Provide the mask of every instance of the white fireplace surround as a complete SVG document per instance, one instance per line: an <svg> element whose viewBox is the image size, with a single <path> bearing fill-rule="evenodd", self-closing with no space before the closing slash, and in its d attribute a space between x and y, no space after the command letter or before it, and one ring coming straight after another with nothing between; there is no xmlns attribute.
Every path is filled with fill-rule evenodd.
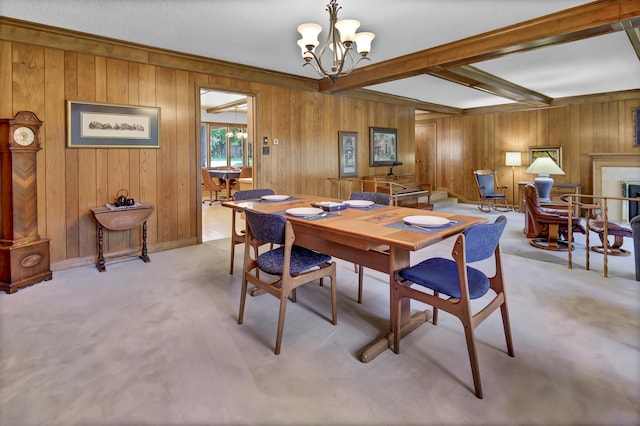
<svg viewBox="0 0 640 426"><path fill-rule="evenodd" d="M593 165L593 195L598 196L602 196L623 197L622 190L623 182L630 184L638 184L640 181L640 154L605 154L591 154ZM608 217L610 221L629 222L628 211L628 202L624 202L619 200L608 200L607 204L608 208Z"/></svg>

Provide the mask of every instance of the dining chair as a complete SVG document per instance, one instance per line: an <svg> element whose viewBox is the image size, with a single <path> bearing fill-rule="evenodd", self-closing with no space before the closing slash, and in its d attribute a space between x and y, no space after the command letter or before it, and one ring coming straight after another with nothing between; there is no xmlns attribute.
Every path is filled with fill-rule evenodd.
<svg viewBox="0 0 640 426"><path fill-rule="evenodd" d="M276 343L274 352L277 356L280 352L287 302L290 295L295 299L295 291L297 287L315 280L319 278L321 285L323 277L329 277L331 281L331 288L332 324L337 324L336 266L331 257L300 246L294 245L295 235L291 223L282 215L271 213L264 213L249 209L245 210L247 226L242 283L238 321L242 325L247 292L247 286L249 282L280 300L279 308ZM259 255L251 250L251 239L280 246ZM275 278L272 282L261 278L257 271L261 271Z"/></svg>
<svg viewBox="0 0 640 426"><path fill-rule="evenodd" d="M217 178L213 178L209 175L207 167L202 167L202 172L203 190L209 192L209 199L204 199L204 196L202 201L203 205L206 201L209 201L209 205L212 205L216 201L218 201L218 193L226 189L225 185L220 183L220 182ZM215 197L213 196L215 192Z"/></svg>
<svg viewBox="0 0 640 426"><path fill-rule="evenodd" d="M391 194L385 193L375 192L360 191L350 193L350 200L361 200L370 201L376 204L391 206L393 201ZM358 303L362 304L364 267L363 266L354 264L355 273L358 273ZM388 250L388 247L383 247L382 250Z"/></svg>
<svg viewBox="0 0 640 426"><path fill-rule="evenodd" d="M457 317L463 324L471 367L476 397L482 399L483 395L474 334L474 329L484 321L491 313L500 307L508 355L514 355L500 252L500 239L507 222L506 216L501 215L491 224L480 224L469 227L457 238L451 253L454 260L442 258L431 258L398 272L391 290L392 328L394 341L394 352L399 354L401 333L400 324L400 306L403 299L407 298L431 305L433 309L433 324L437 326L439 310L443 310ZM489 259L494 258L492 268L494 275L490 277L480 270L467 264ZM471 301L486 296L490 289L495 295L473 314ZM410 288L414 284L419 284L420 289Z"/></svg>
<svg viewBox="0 0 640 426"><path fill-rule="evenodd" d="M506 194L508 187L499 185L497 179L496 174L494 170L474 170L475 181L478 189L481 202L478 208L484 212L490 212L491 208L498 211L509 211L509 207L507 203Z"/></svg>
<svg viewBox="0 0 640 426"><path fill-rule="evenodd" d="M237 218L240 213L235 210L232 210L232 221L231 230L232 228L231 241L230 270L230 274L233 274L235 254L235 246L239 244L245 243L245 229L237 231ZM275 194L273 190L264 188L266 189L256 189L237 191L233 194L234 201L240 201L252 199L260 199L262 196ZM251 244L253 244L257 253L258 248L261 244L255 241Z"/></svg>

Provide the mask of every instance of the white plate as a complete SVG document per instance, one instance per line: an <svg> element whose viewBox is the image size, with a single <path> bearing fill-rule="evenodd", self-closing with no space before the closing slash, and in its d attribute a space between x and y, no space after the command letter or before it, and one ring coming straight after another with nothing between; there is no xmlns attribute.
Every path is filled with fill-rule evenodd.
<svg viewBox="0 0 640 426"><path fill-rule="evenodd" d="M287 195L265 195L261 197L263 200L274 201L282 201L287 199L291 197Z"/></svg>
<svg viewBox="0 0 640 426"><path fill-rule="evenodd" d="M449 223L450 221L449 219L437 216L415 215L417 216L408 216L403 218L403 221L412 225L415 225L427 227L435 227L442 226Z"/></svg>
<svg viewBox="0 0 640 426"><path fill-rule="evenodd" d="M361 208L364 207L368 207L374 204L374 202L366 200L348 200L344 202L346 203L352 207L357 207Z"/></svg>
<svg viewBox="0 0 640 426"><path fill-rule="evenodd" d="M311 216L323 213L324 211L320 208L306 207L302 207L300 208L294 208L288 209L287 208L286 213L293 216Z"/></svg>

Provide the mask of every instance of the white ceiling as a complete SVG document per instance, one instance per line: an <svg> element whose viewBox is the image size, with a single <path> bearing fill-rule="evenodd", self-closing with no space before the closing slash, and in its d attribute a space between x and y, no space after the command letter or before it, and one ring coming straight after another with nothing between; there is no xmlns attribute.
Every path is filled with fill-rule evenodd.
<svg viewBox="0 0 640 426"><path fill-rule="evenodd" d="M113 38L317 79L319 75L310 67L302 67L296 26L304 22L316 22L324 27L321 40L328 25L327 0L1 0L0 15ZM363 66L419 51L590 2L575 0L397 0L341 0L340 19L354 18L362 22L360 30L376 32L370 55L371 61ZM511 55L473 64L477 68L551 98L557 98L640 88L640 62L626 33L620 32ZM464 109L483 106L507 104L514 101L427 75L420 75L364 88L430 103Z"/></svg>

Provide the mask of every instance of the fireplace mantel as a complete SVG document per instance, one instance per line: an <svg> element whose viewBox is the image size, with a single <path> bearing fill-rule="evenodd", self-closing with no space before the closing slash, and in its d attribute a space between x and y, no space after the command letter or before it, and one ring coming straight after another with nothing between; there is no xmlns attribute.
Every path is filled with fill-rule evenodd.
<svg viewBox="0 0 640 426"><path fill-rule="evenodd" d="M603 181L603 168L622 168L621 169L637 168L638 172L633 171L630 176L621 175L616 177L616 183L624 181L632 181L639 180L640 174L640 153L595 153L590 155L592 160L593 174L593 195L600 196L616 196L620 197L622 189L621 186L616 185L616 193L610 193L605 189L603 194L603 186L608 187L612 187ZM623 207L621 202L612 202L609 206L610 217L615 220L623 220L622 208ZM612 184L613 180L608 182ZM629 170L625 171L629 174Z"/></svg>
<svg viewBox="0 0 640 426"><path fill-rule="evenodd" d="M592 159L593 169L593 195L602 195L602 167L640 167L640 153L636 154L628 153L613 153L609 154L605 153L595 153L589 155ZM605 194L609 196L613 194Z"/></svg>

